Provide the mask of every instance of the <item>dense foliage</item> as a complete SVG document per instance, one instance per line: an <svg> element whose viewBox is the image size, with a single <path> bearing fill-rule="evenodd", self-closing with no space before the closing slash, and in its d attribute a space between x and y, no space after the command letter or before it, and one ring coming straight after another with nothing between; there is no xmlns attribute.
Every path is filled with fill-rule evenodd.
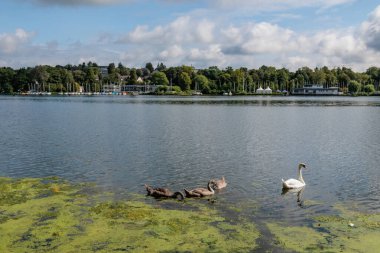
<svg viewBox="0 0 380 253"><path fill-rule="evenodd" d="M9 94L17 92L38 91L64 92L77 91L82 87L84 92L92 92L101 91L102 85L109 84L127 85L142 84L150 84L166 86L170 86L167 90L171 91L180 87L181 91L186 92L197 90L205 94L219 94L230 91L236 94L245 94L254 93L260 86L264 88L269 86L274 91L291 90L298 87L302 87L306 84L319 84L325 87L339 87L341 92L355 94L361 92L373 93L379 91L380 75L380 67L371 67L362 73L356 72L346 67L330 69L326 67L312 69L307 67L300 68L294 72L284 68L279 69L269 66L263 66L258 69L248 69L243 67L236 69L229 67L220 70L216 65L205 69L196 69L191 66L166 67L163 63L158 64L155 69L151 63L146 63L144 68L129 68L120 63L116 66L113 62L106 66L99 66L95 63L90 62L78 65L54 66L39 66L16 69L5 67L0 67L0 93Z"/></svg>

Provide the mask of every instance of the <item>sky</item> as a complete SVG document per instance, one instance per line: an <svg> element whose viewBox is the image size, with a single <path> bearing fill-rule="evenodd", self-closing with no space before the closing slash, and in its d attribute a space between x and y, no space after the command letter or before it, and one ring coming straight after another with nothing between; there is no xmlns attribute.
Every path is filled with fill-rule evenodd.
<svg viewBox="0 0 380 253"><path fill-rule="evenodd" d="M263 65L288 68L292 71L304 66L312 68L326 66L330 68L346 66L356 71L363 71L372 66L380 67L380 2L373 0L363 1L353 0L189 0L0 0L0 65L14 68L31 67L38 65L75 65L91 61L103 65L120 62L127 67L144 67L147 62L151 62L154 66L161 62L168 66L192 65L196 68L206 68L210 66L258 68Z"/></svg>

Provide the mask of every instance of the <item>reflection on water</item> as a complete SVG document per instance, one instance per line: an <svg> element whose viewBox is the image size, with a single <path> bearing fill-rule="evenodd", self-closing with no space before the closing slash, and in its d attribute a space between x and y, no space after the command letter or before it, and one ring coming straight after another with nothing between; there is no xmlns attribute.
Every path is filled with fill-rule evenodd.
<svg viewBox="0 0 380 253"><path fill-rule="evenodd" d="M304 208L303 199L303 193L305 189L305 185L304 187L290 189L286 188L283 188L282 191L281 195L287 195L287 194L296 196L296 201L298 206L302 208L303 206Z"/></svg>
<svg viewBox="0 0 380 253"><path fill-rule="evenodd" d="M166 96L149 96L127 97L120 96L112 97L65 97L59 96L57 97L29 97L24 99L32 100L38 102L44 102L49 101L67 103L100 103L123 104L148 104L171 105L217 105L268 106L380 106L380 99L377 97L307 97L300 96L292 97L264 96L244 96L224 97L200 96L188 97ZM9 100L9 97L2 97L1 100ZM16 98L20 100L24 98Z"/></svg>
<svg viewBox="0 0 380 253"><path fill-rule="evenodd" d="M206 187L208 180L225 176L229 186L215 196L220 209L223 203L242 205L248 201L260 202L260 211L254 214L262 218L282 217L289 220L302 221L307 213L317 214L331 212L330 206L337 201L348 201L360 203L366 210L380 210L379 182L380 124L380 97L329 97L325 98L315 97L158 97L138 96L134 97L0 97L0 129L2 134L0 149L0 175L12 177L42 177L56 175L75 181L95 181L100 185L115 191L124 191L144 193L143 183L179 191L185 188ZM303 208L299 208L294 197L290 195L281 196L281 178L293 175L298 162L306 162L312 169L305 173L307 188L299 198Z"/></svg>

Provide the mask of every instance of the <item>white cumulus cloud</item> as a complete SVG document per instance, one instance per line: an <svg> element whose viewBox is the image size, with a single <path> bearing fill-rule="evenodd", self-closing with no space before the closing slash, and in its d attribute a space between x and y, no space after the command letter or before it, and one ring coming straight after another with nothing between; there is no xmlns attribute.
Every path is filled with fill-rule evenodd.
<svg viewBox="0 0 380 253"><path fill-rule="evenodd" d="M70 6L87 5L107 5L125 3L130 3L134 1L132 0L31 0L31 2L47 6L54 5Z"/></svg>
<svg viewBox="0 0 380 253"><path fill-rule="evenodd" d="M18 49L22 44L27 42L33 35L33 33L25 31L26 30L20 29L16 29L16 31L12 34L6 33L0 34L0 51L4 53L8 54L12 53Z"/></svg>
<svg viewBox="0 0 380 253"><path fill-rule="evenodd" d="M144 66L147 61L156 64L162 61L166 66L191 65L198 67L218 66L223 67L227 66L256 68L262 65L272 65L278 67L286 67L293 70L306 65L312 67L325 65L330 67L345 66L351 67L356 70L364 70L373 65L378 66L380 57L380 5L360 24L355 27L345 28L333 28L322 30L314 30L302 32L270 22L234 22L228 19L217 19L190 13L181 14L166 24L158 24L154 26L139 25L118 35L106 36L117 39L98 40L65 46L56 41L49 41L44 44L33 44L33 33L20 29L13 32L0 34L0 64L11 66L26 66L41 64L76 64L82 61L95 61L100 64L107 64L111 62L122 62L126 65L135 67ZM289 6L295 6L297 1L280 1ZM329 3L335 5L349 2L342 0L336 0ZM327 6L329 2L320 0L318 6ZM317 4L307 0L304 4ZM272 4L279 1L268 1Z"/></svg>
<svg viewBox="0 0 380 253"><path fill-rule="evenodd" d="M247 9L257 11L269 11L276 10L295 9L305 7L315 7L324 9L339 5L350 3L356 0L294 0L268 0L264 1L260 0L252 0L248 1L244 0L237 0L233 1L229 0L214 0L214 5L226 9Z"/></svg>
<svg viewBox="0 0 380 253"><path fill-rule="evenodd" d="M365 40L368 46L369 47L375 49L376 51L380 51L380 6L378 6L370 15L369 19L362 24L361 28L362 36L365 37Z"/></svg>

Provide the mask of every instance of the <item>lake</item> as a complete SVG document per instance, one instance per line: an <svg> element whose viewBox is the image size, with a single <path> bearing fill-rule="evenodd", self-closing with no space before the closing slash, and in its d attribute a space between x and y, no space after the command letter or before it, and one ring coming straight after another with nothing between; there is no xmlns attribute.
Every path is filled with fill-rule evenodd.
<svg viewBox="0 0 380 253"><path fill-rule="evenodd" d="M332 205L339 202L353 203L361 209L377 213L380 209L380 97L182 97L144 96L128 97L124 96L106 97L16 97L0 96L0 162L0 176L13 178L57 176L76 182L94 182L105 189L117 192L145 193L143 183L168 187L174 190L206 185L209 179L224 176L228 182L227 188L215 196L216 200L227 205L237 205L249 201L257 202L257 209L247 214L257 220L276 219L296 224L306 222L310 215L333 213ZM295 194L282 194L281 178L297 178L297 167L300 162L306 163L307 167L303 174L307 184L298 201Z"/></svg>

